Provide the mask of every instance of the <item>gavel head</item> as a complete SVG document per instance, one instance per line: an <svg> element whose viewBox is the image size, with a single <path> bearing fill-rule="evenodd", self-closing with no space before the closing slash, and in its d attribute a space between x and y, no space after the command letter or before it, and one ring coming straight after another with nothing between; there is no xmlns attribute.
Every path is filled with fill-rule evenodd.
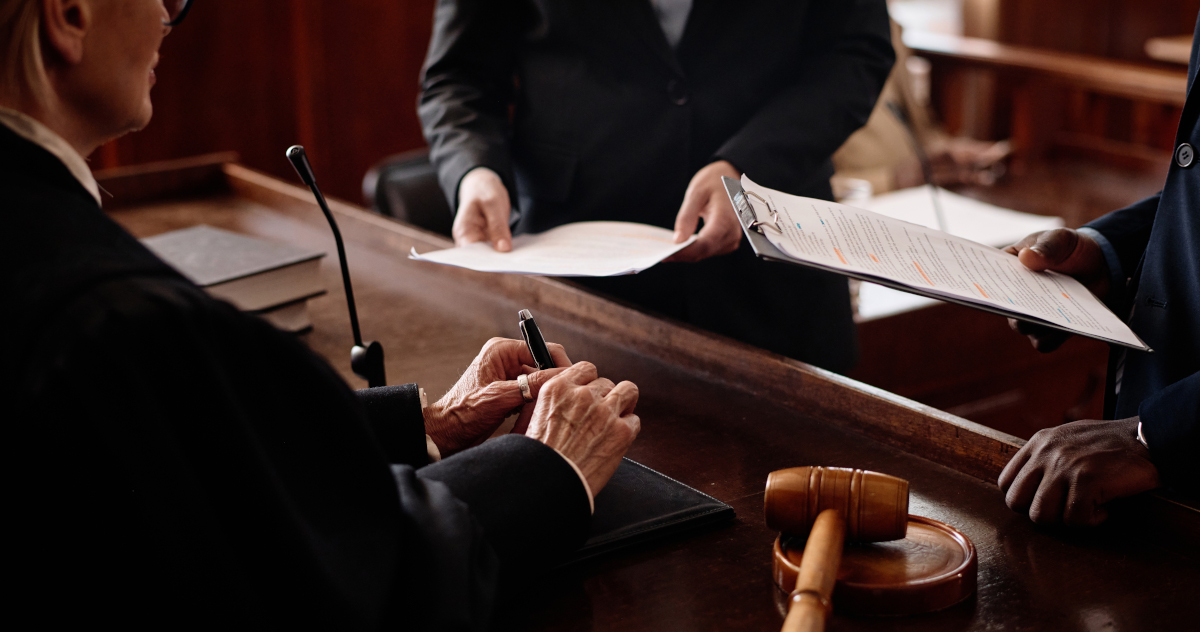
<svg viewBox="0 0 1200 632"><path fill-rule="evenodd" d="M819 513L827 509L838 509L846 521L846 541L873 542L905 538L908 521L908 481L889 475L856 469L823 467L797 467L772 472L767 479L765 498L766 524L773 530L794 534L808 533Z"/></svg>

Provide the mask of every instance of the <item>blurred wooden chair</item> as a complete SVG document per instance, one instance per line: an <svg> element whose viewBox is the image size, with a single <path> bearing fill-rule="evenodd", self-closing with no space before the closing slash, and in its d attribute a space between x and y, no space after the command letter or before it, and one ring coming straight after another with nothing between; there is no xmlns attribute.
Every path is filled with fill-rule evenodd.
<svg viewBox="0 0 1200 632"><path fill-rule="evenodd" d="M363 191L364 205L379 213L436 233L449 237L451 233L453 214L439 184L436 170L428 158L428 149L423 148L393 155L385 158L369 169L363 180Z"/></svg>

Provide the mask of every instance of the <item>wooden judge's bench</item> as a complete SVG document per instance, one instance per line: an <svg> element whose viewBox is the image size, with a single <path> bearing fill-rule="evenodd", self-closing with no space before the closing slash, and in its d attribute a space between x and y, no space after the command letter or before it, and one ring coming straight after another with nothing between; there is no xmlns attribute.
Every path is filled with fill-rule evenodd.
<svg viewBox="0 0 1200 632"><path fill-rule="evenodd" d="M1007 509L994 481L1022 440L840 376L620 305L553 279L477 273L407 260L411 248L426 251L450 245L445 239L338 202L331 203L347 245L364 337L383 342L391 384L417 381L434 397L448 390L485 341L494 336L517 337L517 310L532 309L549 340L564 344L572 358L592 360L607 378L633 380L641 389L642 432L628 456L734 506L738 515L731 524L703 529L563 568L516 589L498 615L497 628L523 630L778 630L780 594L770 579L772 534L763 523L763 487L770 471L800 465L849 466L888 473L911 481L911 513L950 523L973 541L979 557L977 595L942 612L888 620L834 615L830 630L1197 630L1195 598L1200 592L1200 512L1159 495L1124 501L1104 527L1086 531L1045 530ZM197 159L99 173L102 185L116 197L105 202L111 216L140 238L200 223L334 253L330 230L308 191L233 164ZM349 369L350 330L336 261L330 256L321 269L329 293L310 302L315 329L303 338L357 387L365 386Z"/></svg>

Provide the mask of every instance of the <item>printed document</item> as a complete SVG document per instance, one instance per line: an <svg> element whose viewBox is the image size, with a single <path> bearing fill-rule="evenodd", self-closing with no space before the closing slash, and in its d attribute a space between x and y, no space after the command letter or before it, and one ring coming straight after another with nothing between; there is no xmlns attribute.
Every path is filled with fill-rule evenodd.
<svg viewBox="0 0 1200 632"><path fill-rule="evenodd" d="M1002 248L1014 243L1030 234L1063 226L1062 218L1019 212L995 206L940 188L935 191L928 184L917 187L885 193L860 202L848 203L849 205L915 224L936 229L986 245ZM945 226L939 226L933 200L936 194L944 214Z"/></svg>
<svg viewBox="0 0 1200 632"><path fill-rule="evenodd" d="M766 225L761 234L793 262L818 267L920 294L966 304L1037 323L1144 350L1149 348L1114 314L1076 279L1056 272L1031 272L1014 257L996 248L880 214L827 201L793 196L760 186L743 176L741 184L746 195L734 195L734 202L746 226L745 203L751 204L756 219L770 223L773 209L777 231Z"/></svg>
<svg viewBox="0 0 1200 632"><path fill-rule="evenodd" d="M917 187L884 193L865 200L857 200L846 204L912 223L936 229L986 245L1003 248L1035 232L1062 227L1064 222L1058 217L1029 214L995 206L940 188L935 191L929 184ZM864 283L859 286L858 294L857 313L860 318L869 320L927 306L938 300L921 295L871 283ZM941 209L945 226L939 225L938 213L935 207L935 195Z"/></svg>
<svg viewBox="0 0 1200 632"><path fill-rule="evenodd" d="M538 234L525 234L514 237L511 251L506 253L497 252L486 242L421 254L412 251L411 259L465 268L479 271L534 275L603 277L637 273L655 265L692 243L695 237L679 244L673 243L673 231L659 227L627 222L596 221L567 224Z"/></svg>

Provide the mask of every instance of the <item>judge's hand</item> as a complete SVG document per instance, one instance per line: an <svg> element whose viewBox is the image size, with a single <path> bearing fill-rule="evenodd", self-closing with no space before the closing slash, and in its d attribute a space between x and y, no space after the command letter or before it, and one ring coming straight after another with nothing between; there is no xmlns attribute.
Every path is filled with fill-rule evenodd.
<svg viewBox="0 0 1200 632"><path fill-rule="evenodd" d="M1007 253L1016 255L1024 266L1035 271L1054 270L1074 277L1099 298L1103 299L1110 289L1110 272L1099 245L1090 237L1072 229L1060 228L1031 234L1020 241L1004 249ZM1012 329L1027 336L1037 350L1044 353L1053 351L1063 344L1071 334L1059 330L1032 324L1009 318L1009 324Z"/></svg>
<svg viewBox="0 0 1200 632"><path fill-rule="evenodd" d="M674 243L683 243L695 232L700 218L705 221L695 241L666 261L694 262L718 255L730 253L738 248L742 235L741 226L722 183L721 176L739 179L742 175L731 163L723 160L711 163L697 172L690 182L675 223Z"/></svg>
<svg viewBox="0 0 1200 632"><path fill-rule="evenodd" d="M999 488L1006 493L1006 503L1012 510L1028 514L1034 523L1076 526L1095 526L1107 518L1106 503L1114 499L1130 496L1159 487L1158 471L1149 459L1149 451L1136 440L1138 417L1113 421L1078 421L1039 431L1009 462L998 479Z"/></svg>
<svg viewBox="0 0 1200 632"><path fill-rule="evenodd" d="M579 362L544 384L528 427L527 435L557 450L577 465L594 494L598 494L618 467L622 458L640 430L640 418L633 413L638 399L638 389L633 383L626 381L616 384L606 378L599 378L596 367L589 362Z"/></svg>
<svg viewBox="0 0 1200 632"><path fill-rule="evenodd" d="M518 375L527 374L535 401L540 390L551 378L565 370L556 368L540 371L533 370L534 360L524 342L510 339L494 338L486 343L479 354L450 391L438 401L425 409L426 430L444 457L481 442L493 433L512 412L524 408L521 415L527 419L533 412L533 403L525 403L516 379ZM569 367L570 361L562 345L547 343L555 363L561 367Z"/></svg>
<svg viewBox="0 0 1200 632"><path fill-rule="evenodd" d="M468 172L460 181L458 194L459 204L452 228L452 234L457 247L480 241L490 241L495 251L510 252L512 239L509 223L511 212L510 197L500 177L490 169L479 167Z"/></svg>

